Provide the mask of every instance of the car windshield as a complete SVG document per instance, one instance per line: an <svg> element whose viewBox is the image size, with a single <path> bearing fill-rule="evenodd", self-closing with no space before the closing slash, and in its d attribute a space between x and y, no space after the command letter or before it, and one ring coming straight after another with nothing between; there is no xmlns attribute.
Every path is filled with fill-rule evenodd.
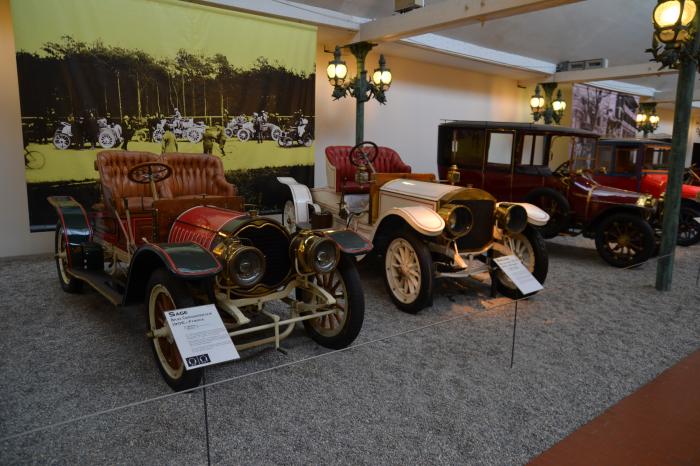
<svg viewBox="0 0 700 466"><path fill-rule="evenodd" d="M647 147L644 153L643 170L664 170L668 169L670 158L670 148L666 147Z"/></svg>
<svg viewBox="0 0 700 466"><path fill-rule="evenodd" d="M572 170L581 169L592 169L593 167L597 142L597 138L593 137L571 136L553 136L551 141L550 150L550 166L555 168L568 161L571 160L572 164Z"/></svg>

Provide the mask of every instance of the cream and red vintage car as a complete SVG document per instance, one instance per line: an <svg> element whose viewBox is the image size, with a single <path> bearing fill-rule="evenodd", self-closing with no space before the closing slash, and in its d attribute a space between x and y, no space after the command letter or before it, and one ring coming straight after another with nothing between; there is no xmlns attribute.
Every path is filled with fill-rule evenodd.
<svg viewBox="0 0 700 466"><path fill-rule="evenodd" d="M169 154L163 156L142 152L105 151L98 154L95 165L100 177L102 200L89 213L71 197L52 197L48 200L56 209L59 217L55 237L56 261L60 285L66 292L79 292L86 283L116 305L145 303L148 334L159 369L168 384L175 390L189 389L200 384L202 369L184 364L165 317L164 311L214 303L237 349L241 350L265 344L280 345L280 341L290 335L298 322L302 322L309 336L322 346L335 349L347 346L356 338L362 326L364 313L364 298L353 256L371 251L371 245L354 232L300 230L292 234L278 222L244 210L243 198L236 195L236 188L225 180L222 163L217 157L197 154ZM265 306L273 300L285 304L272 310Z"/></svg>
<svg viewBox="0 0 700 466"><path fill-rule="evenodd" d="M394 150L367 141L354 146L332 146L325 149L328 187L310 189L291 178L277 178L280 182L289 186L292 197L285 205L283 222L291 232L311 226L347 227L372 241L376 253L383 257L385 283L392 300L399 309L413 313L431 305L435 279L446 278L458 279L469 278L491 282L493 288L510 297L518 297L517 287L494 265L493 258L505 255L516 255L540 283L544 283L548 268L548 256L542 237L534 226L545 225L549 218L545 212L530 204L500 203L486 191L437 182L433 174L414 174Z"/></svg>

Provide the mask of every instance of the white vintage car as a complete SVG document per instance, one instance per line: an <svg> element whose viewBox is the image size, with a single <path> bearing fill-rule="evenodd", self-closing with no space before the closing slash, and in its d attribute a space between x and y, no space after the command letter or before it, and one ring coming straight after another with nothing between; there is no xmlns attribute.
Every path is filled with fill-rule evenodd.
<svg viewBox="0 0 700 466"><path fill-rule="evenodd" d="M492 288L511 298L520 297L516 287L494 263L493 258L506 255L516 255L540 283L544 283L548 269L548 256L543 239L535 227L544 225L550 216L532 204L500 202L483 190L437 182L433 174L414 174L394 150L364 141L356 146L333 146L326 148L326 167L329 186L311 189L290 178L277 178L280 182L289 186L292 198L285 204L283 222L291 232L299 228L330 228L346 226L373 241L375 253L383 257L385 284L393 302L402 310L413 313L431 305L435 279L443 278L460 279L470 278L485 282L490 280Z"/></svg>

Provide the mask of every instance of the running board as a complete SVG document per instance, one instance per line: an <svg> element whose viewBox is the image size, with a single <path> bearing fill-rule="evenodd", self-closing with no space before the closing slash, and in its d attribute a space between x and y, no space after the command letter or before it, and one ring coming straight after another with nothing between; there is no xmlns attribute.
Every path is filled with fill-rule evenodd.
<svg viewBox="0 0 700 466"><path fill-rule="evenodd" d="M79 270L74 270L72 269L67 271L68 274L88 284L117 307L123 303L123 294L120 293L111 286L111 282L112 278L107 274L101 271Z"/></svg>

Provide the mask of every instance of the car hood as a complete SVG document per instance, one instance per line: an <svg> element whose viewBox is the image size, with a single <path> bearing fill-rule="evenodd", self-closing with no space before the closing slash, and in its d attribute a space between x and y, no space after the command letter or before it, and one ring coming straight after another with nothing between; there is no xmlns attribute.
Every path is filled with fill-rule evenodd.
<svg viewBox="0 0 700 466"><path fill-rule="evenodd" d="M575 175L572 180L573 186L576 191L582 191L589 195L592 202L602 202L622 204L635 204L642 194L622 189L602 185L585 175Z"/></svg>
<svg viewBox="0 0 700 466"><path fill-rule="evenodd" d="M462 187L438 183L399 178L388 182L381 186L380 191L433 201L438 201L448 194L465 189Z"/></svg>
<svg viewBox="0 0 700 466"><path fill-rule="evenodd" d="M659 193L659 195L666 190L668 180L668 176L666 172L661 172L657 173L646 173L642 179L642 192L650 192L654 194ZM696 200L700 201L700 186L682 184L681 198Z"/></svg>

